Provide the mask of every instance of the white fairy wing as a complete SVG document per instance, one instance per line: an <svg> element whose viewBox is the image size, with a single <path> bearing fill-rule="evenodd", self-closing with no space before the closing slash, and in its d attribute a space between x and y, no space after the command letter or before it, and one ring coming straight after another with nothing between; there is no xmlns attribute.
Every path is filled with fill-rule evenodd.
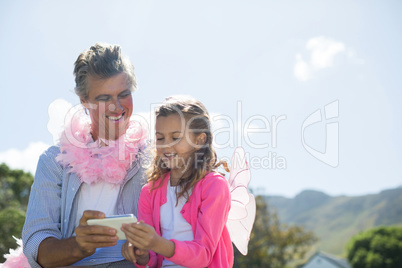
<svg viewBox="0 0 402 268"><path fill-rule="evenodd" d="M243 255L247 255L248 243L255 217L256 207L254 196L248 191L248 186L251 178L251 174L248 166L243 148L237 147L234 153L231 162L231 170L229 178L229 188L231 195L231 209L230 209L227 223L227 227L232 241L238 249Z"/></svg>
<svg viewBox="0 0 402 268"><path fill-rule="evenodd" d="M237 147L234 152L231 160L231 164L230 171L231 169L229 180L229 185L233 186L232 185L244 183L242 184L247 186L250 180L250 175L244 174L241 172L248 171L249 173L249 169L244 150L242 147ZM243 179L237 180L240 175Z"/></svg>
<svg viewBox="0 0 402 268"><path fill-rule="evenodd" d="M228 219L231 220L239 220L243 219L247 216L247 212L245 208L245 206L249 203L250 199L249 196L248 189L244 187L238 187L234 189L229 190L231 191L231 208L229 212Z"/></svg>
<svg viewBox="0 0 402 268"><path fill-rule="evenodd" d="M247 256L248 250L248 244L256 213L256 205L254 197L252 194L249 194L250 200L246 207L247 215L246 217L240 220L232 220L228 219L227 223L227 227L232 241L236 246L240 253Z"/></svg>

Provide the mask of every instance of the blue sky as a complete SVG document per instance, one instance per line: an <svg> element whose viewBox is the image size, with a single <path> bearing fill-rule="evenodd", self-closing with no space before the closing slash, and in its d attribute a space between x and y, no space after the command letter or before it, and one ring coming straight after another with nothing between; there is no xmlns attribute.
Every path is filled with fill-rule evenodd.
<svg viewBox="0 0 402 268"><path fill-rule="evenodd" d="M139 89L134 95L134 111L147 116L152 105L173 94L188 94L200 99L215 118L215 129L222 131L216 136L217 144L230 144L218 150L219 157L229 157L236 146L242 145L253 162L251 186L262 193L293 196L304 189L317 189L332 195L360 195L402 185L401 101L402 69L402 3L397 1L128 1L0 1L0 72L1 82L0 115L1 125L0 162L4 161L13 167L34 171L39 153L54 142L47 127L49 105L58 98L74 105L80 103L74 93L73 64L79 53L100 41L121 45L124 53L129 56L135 66ZM325 152L326 145L338 149L327 153L337 163L332 166L313 156L312 151ZM303 123L319 108L323 119L302 129ZM245 135L240 130L255 128L262 129L268 126L269 130ZM334 108L335 118L325 119L325 106ZM281 118L275 131L273 127L275 118ZM222 118L230 118L233 128ZM337 127L337 133L325 126ZM269 143L264 149L255 146Z"/></svg>

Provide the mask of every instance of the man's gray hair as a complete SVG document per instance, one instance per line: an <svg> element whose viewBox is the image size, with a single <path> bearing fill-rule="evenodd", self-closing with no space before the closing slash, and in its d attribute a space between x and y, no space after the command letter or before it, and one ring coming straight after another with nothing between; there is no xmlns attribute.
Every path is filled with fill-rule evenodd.
<svg viewBox="0 0 402 268"><path fill-rule="evenodd" d="M137 87L136 78L134 72L134 68L128 57L122 55L120 45L112 45L104 43L97 43L89 48L91 49L85 51L80 54L75 63L74 72L76 85L75 92L81 99L87 99L88 95L88 76L95 79L106 79L121 73L125 73L127 76L127 81L131 91L135 91Z"/></svg>

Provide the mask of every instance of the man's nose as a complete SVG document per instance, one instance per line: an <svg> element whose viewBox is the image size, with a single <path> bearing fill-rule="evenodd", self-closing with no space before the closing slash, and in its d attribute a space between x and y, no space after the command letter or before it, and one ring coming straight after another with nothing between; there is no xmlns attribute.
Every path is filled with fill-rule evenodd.
<svg viewBox="0 0 402 268"><path fill-rule="evenodd" d="M109 106L109 110L116 113L119 113L123 111L123 108L121 104L119 99L118 98L112 102Z"/></svg>

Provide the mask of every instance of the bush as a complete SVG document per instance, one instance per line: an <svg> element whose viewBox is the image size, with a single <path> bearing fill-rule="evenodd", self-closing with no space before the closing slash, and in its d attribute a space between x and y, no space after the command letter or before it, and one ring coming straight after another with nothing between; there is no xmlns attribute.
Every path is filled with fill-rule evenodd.
<svg viewBox="0 0 402 268"><path fill-rule="evenodd" d="M21 233L25 220L25 213L18 208L7 208L0 211L0 238L1 236L0 245L0 262L4 262L5 259L3 257L4 254L9 253L10 248L14 249L18 246L13 236L21 239Z"/></svg>
<svg viewBox="0 0 402 268"><path fill-rule="evenodd" d="M362 232L351 238L347 246L347 256L349 261L353 268L364 268L368 267L373 268L398 268L402 267L402 227L392 227L379 227Z"/></svg>
<svg viewBox="0 0 402 268"><path fill-rule="evenodd" d="M316 236L310 231L306 230L301 226L294 225L290 226L280 223L279 219L275 211L269 209L268 204L262 196L256 196L256 216L248 247L248 256L243 256L235 247L235 255L234 268L257 268L261 267L268 268L282 268L287 267L294 261L302 260L311 247L317 240Z"/></svg>
<svg viewBox="0 0 402 268"><path fill-rule="evenodd" d="M25 213L27 206L31 186L33 182L33 177L32 175L21 170L13 170L4 164L0 164L0 262L4 262L3 255L9 253L9 248L13 249L17 247L17 244L13 237L21 238L21 234L25 219Z"/></svg>

